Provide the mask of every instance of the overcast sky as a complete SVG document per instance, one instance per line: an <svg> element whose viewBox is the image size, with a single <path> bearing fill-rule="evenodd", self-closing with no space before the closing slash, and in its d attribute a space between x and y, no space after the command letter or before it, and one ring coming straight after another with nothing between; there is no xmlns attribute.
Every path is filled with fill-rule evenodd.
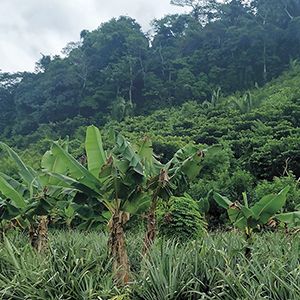
<svg viewBox="0 0 300 300"><path fill-rule="evenodd" d="M90 30L95 29L102 23L113 17L117 17L121 15L127 15L136 19L142 26L144 31L149 30L149 24L152 19L161 17L169 13L184 12L183 8L175 7L170 5L168 0L0 0L0 70L12 72L19 71L30 71L34 70L35 62L41 57L40 53L53 55L60 54L62 49L69 41L78 41L81 30L86 29Z"/></svg>

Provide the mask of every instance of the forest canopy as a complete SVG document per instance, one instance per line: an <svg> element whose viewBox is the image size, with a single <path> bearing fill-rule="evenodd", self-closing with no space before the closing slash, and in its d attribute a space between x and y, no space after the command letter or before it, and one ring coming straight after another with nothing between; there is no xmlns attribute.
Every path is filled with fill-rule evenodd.
<svg viewBox="0 0 300 300"><path fill-rule="evenodd" d="M189 100L201 103L210 98L215 90L220 88L224 96L239 91L244 91L259 86L278 76L299 58L300 36L300 5L298 0L280 0L268 1L262 0L248 1L234 0L223 3L213 0L172 0L172 4L191 7L191 14L168 15L161 19L153 20L151 35L142 32L141 27L133 18L121 16L100 25L97 29L92 31L82 30L79 41L69 43L63 50L63 56L43 55L36 65L36 71L12 74L0 73L1 120L0 129L3 137L32 134L40 125L81 117L102 125L111 117L120 120L131 114L147 114L155 109L179 105Z"/></svg>

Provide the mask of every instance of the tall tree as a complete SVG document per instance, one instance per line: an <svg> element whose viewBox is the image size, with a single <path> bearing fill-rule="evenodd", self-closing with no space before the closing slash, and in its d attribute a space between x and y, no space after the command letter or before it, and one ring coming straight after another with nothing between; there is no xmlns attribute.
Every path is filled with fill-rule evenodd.
<svg viewBox="0 0 300 300"><path fill-rule="evenodd" d="M218 2L215 0L171 0L171 4L184 7L185 6L191 7L193 17L204 25L208 22L210 22L216 19L218 15Z"/></svg>

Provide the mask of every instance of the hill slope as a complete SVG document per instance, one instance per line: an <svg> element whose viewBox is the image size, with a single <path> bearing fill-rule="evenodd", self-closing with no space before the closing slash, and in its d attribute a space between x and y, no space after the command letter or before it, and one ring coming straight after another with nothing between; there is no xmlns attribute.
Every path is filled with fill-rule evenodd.
<svg viewBox="0 0 300 300"><path fill-rule="evenodd" d="M211 101L207 101L201 104L192 101L184 103L181 107L171 107L155 111L147 116L128 117L122 122L110 121L104 127L100 126L103 120L94 119L90 122L102 127L105 143L109 142L109 131L113 129L121 132L133 142L138 142L146 135L152 138L154 151L164 159L169 158L180 147L187 143L194 142L205 148L218 144L218 150L207 154L200 176L192 185L189 192L194 198L199 200L208 199L210 204L210 224L221 223L220 211L215 205L211 198L210 190L218 191L234 199L240 199L245 190L248 194L251 202L267 193L278 192L287 185L291 186L287 208L293 210L300 202L300 191L297 179L300 175L300 66L295 66L293 69L261 88L257 88L243 94L239 93L226 97L215 94ZM77 117L60 122L41 125L34 133L26 136L16 136L6 141L12 146L19 145L19 151L24 160L36 168L39 168L41 155L50 147L50 141L70 135L70 152L79 158L84 153L83 148L85 129L89 123L88 119ZM0 171L16 175L14 165L1 151L0 162Z"/></svg>
<svg viewBox="0 0 300 300"><path fill-rule="evenodd" d="M259 179L269 179L283 174L288 159L288 168L299 177L300 147L300 67L296 66L295 68L263 87L242 94L238 93L228 97L216 96L210 101L199 104L195 102L188 102L179 107L171 107L156 111L147 116L128 117L122 122L110 121L104 126L104 130L112 128L122 132L133 140L137 140L146 134L152 138L156 152L169 156L180 146L191 141L201 144L222 144L230 150L235 160L241 168L248 170ZM81 117L76 117L65 121L41 125L33 134L23 136L17 135L7 140L10 145L19 147L32 163L37 163L38 156L50 146L48 141L71 135L71 150L80 153L84 135L84 126L93 123L99 126L104 121L95 119L91 121ZM4 162L3 167L7 167Z"/></svg>
<svg viewBox="0 0 300 300"><path fill-rule="evenodd" d="M234 157L241 167L246 169L259 179L264 178L271 179L275 176L283 175L286 167L300 177L300 68L296 67L293 71L287 73L263 87L244 94L237 93L233 96L217 99L215 105L211 103L198 104L194 102L185 103L179 108L171 108L157 111L149 116L130 118L123 122L115 125L117 129L134 138L146 134L152 137L158 151L171 152L179 145L186 142L193 141L197 143L210 145L220 143L230 148Z"/></svg>

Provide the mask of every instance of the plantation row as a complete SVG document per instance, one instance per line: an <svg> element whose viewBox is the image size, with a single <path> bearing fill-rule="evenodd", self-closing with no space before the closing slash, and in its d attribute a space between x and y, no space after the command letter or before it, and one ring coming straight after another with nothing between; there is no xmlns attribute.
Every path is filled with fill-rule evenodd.
<svg viewBox="0 0 300 300"><path fill-rule="evenodd" d="M253 255L251 260L246 259L243 253L245 242L241 235L235 232L211 234L198 242L190 242L184 245L171 241L157 239L147 257L141 257L140 250L143 242L142 235L128 232L128 246L129 258L132 264L131 285L123 288L117 287L111 272L112 266L106 250L107 236L98 232L82 233L75 231L66 232L60 231L50 232L49 239L49 252L38 256L33 249L28 246L26 238L23 234L11 234L9 240L5 239L4 243L0 243L0 299L29 299L34 300L59 299L94 300L98 299L125 300L160 300L164 299L169 300L179 299L184 300L194 300L199 299L210 300L214 299L231 300L235 299L252 300L270 299L275 300L287 299L292 300L298 300L300 296L300 271L299 267L300 243L299 235L289 235L274 233L254 234L253 247Z"/></svg>

